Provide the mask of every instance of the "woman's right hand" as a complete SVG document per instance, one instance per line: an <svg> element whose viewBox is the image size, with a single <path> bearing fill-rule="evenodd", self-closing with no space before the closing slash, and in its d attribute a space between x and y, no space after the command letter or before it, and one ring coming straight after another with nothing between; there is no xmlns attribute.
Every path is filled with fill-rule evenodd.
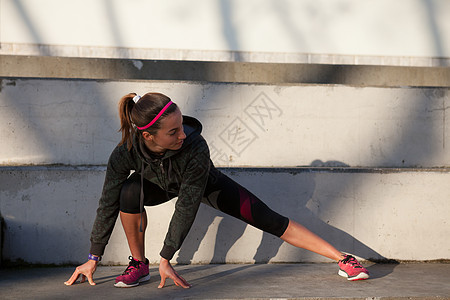
<svg viewBox="0 0 450 300"><path fill-rule="evenodd" d="M72 275L68 281L64 282L65 285L71 285L78 279L81 274L82 276L81 283L85 282L87 278L90 285L95 285L95 283L93 279L93 275L96 270L98 262L97 262L93 260L88 260L87 262L77 267Z"/></svg>

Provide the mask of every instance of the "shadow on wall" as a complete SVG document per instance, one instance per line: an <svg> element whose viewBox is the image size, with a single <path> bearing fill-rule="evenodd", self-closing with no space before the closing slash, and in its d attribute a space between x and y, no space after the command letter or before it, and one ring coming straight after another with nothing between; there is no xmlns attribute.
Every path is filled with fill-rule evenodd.
<svg viewBox="0 0 450 300"><path fill-rule="evenodd" d="M432 42L435 49L435 57L445 57L444 46L441 37L444 35L437 21L438 18L436 17L438 14L440 6L439 3L435 3L435 1L429 0L423 0L422 3L425 9L424 10L426 14L428 22L429 31L432 38ZM443 67L447 66L447 64L443 63L442 64Z"/></svg>
<svg viewBox="0 0 450 300"><path fill-rule="evenodd" d="M73 249L88 249L89 245L88 240L82 241L69 237L67 227L73 225L73 221L62 224L58 227L53 224L44 224L37 222L25 222L12 219L8 220L2 224L4 230L4 234L2 242L4 257L1 262L2 266L7 268L14 267L20 267L78 265L78 262L85 261L85 256L77 254ZM41 214L43 220L47 219L45 214ZM78 236L76 228L73 235ZM53 217L58 218L58 214Z"/></svg>
<svg viewBox="0 0 450 300"><path fill-rule="evenodd" d="M3 256L3 252L4 238L4 234L5 222L3 217L0 211L0 267L2 266Z"/></svg>

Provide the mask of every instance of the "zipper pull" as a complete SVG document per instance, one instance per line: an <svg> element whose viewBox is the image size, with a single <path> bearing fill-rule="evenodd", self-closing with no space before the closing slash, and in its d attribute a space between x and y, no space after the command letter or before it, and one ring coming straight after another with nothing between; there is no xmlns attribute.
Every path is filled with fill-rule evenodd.
<svg viewBox="0 0 450 300"><path fill-rule="evenodd" d="M163 175L164 174L165 174L163 163L162 159L160 162L160 167Z"/></svg>

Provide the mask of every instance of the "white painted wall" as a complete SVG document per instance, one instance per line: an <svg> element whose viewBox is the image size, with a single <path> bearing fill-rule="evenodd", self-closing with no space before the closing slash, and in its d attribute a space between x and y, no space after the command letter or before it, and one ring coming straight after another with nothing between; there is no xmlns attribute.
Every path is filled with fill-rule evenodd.
<svg viewBox="0 0 450 300"><path fill-rule="evenodd" d="M136 49L155 49L149 56L178 59L234 60L251 59L263 61L275 61L280 53L308 53L313 54L388 57L450 57L450 2L445 0L329 0L325 1L309 0L215 0L168 1L88 0L67 1L53 0L0 0L0 41L3 53L25 54L31 51L30 45L50 45L52 48L36 48L44 55L105 56L136 57L149 55ZM230 56L230 51L269 54L252 57L239 57L239 53ZM285 61L294 57L284 56ZM188 51L198 52L192 56Z"/></svg>

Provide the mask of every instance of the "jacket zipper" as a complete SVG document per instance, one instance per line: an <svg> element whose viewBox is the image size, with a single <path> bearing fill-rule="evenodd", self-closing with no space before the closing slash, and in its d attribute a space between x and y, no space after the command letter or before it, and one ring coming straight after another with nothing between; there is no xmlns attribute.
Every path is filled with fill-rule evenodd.
<svg viewBox="0 0 450 300"><path fill-rule="evenodd" d="M162 186L165 186L165 190L169 189L168 188L167 180L166 180L165 176L165 172L162 158L160 161L159 167L160 166L161 173L162 179Z"/></svg>

